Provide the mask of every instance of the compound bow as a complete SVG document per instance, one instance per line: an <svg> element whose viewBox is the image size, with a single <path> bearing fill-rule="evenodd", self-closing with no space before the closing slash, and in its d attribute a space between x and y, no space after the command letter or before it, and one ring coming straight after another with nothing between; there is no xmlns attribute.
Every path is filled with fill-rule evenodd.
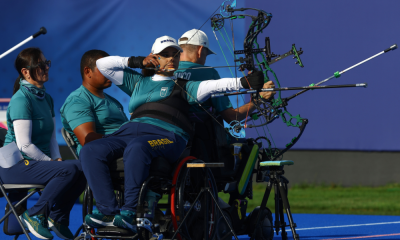
<svg viewBox="0 0 400 240"><path fill-rule="evenodd" d="M292 49L286 53L281 55L277 55L271 52L269 37L265 37L265 47L260 49L257 39L258 35L268 26L272 18L272 14L268 13L263 10L252 8L241 8L235 9L236 1L224 1L221 6L221 13L215 15L211 18L211 22L214 33L224 28L224 21L227 20L243 19L249 16L252 21L247 32L244 42L244 46L243 50L233 50L234 59L235 63L240 62L239 70L243 72L246 68L249 72L262 70L264 74L265 82L269 81L268 72L272 73L274 77L275 83L280 89L280 83L275 73L270 67L270 65L288 56L293 55L297 60L296 64L304 67L300 57L303 52L300 48L299 52L293 43ZM283 153L290 149L298 140L304 131L307 124L308 120L297 115L293 115L285 108L288 104L286 100L281 97L280 90L275 98L267 101L262 99L258 93L251 94L251 100L256 107L257 112L248 117L242 121L233 121L230 125L230 131L232 135L237 136L243 128L253 128L262 127L272 122L280 116L282 120L287 126L299 128L299 134L293 138L283 149L273 148L270 139L257 133L260 136L255 140L263 139L268 142L268 149L264 150L269 159L274 160L281 158ZM263 116L265 119L264 123L248 125L247 120L256 120ZM253 10L258 12L257 16L246 14L234 14L237 12L243 12L248 10ZM236 58L237 54L244 54L245 57ZM262 61L257 58L261 55ZM261 102L260 107L256 102ZM225 39L221 32L221 36ZM234 49L234 43L232 47Z"/></svg>
<svg viewBox="0 0 400 240"><path fill-rule="evenodd" d="M261 98L258 91L251 90L246 92L252 94L250 98L257 110L254 114L248 116L242 121L235 120L231 122L227 131L234 137L241 136L245 128L252 128L265 127L269 130L267 125L280 117L285 124L290 127L294 127L299 129L298 135L292 138L290 142L286 144L285 148L281 149L277 149L270 133L274 147L272 147L271 140L267 138L265 128L263 137L257 132L258 136L255 141L263 139L268 142L268 148L264 148L264 152L269 160L277 160L297 142L303 133L308 122L308 119L300 117L300 114L295 115L291 114L286 108L290 100L311 89L315 89L345 87L366 87L366 84L339 85L333 86L318 86L331 79L340 77L341 74L374 58L384 53L398 48L396 44L381 52L354 65L340 72L338 71L332 76L316 84L312 84L308 87L303 87L303 90L286 98L281 97L281 90L287 90L300 89L301 87L289 88L282 88L278 79L275 73L270 67L270 65L292 55L296 62L300 67L304 67L300 57L303 52L301 48L297 50L294 43L288 52L281 55L277 55L271 52L269 37L265 37L265 47L260 49L257 39L258 35L268 26L272 18L272 14L256 8L241 8L235 9L236 5L236 0L226 0L219 6L220 10L220 14L214 14L218 9L212 14L211 20L211 24L214 34L223 54L228 66L219 66L232 68L228 62L216 35L214 31L219 31L225 42L229 46L220 30L224 30L232 49L235 65L243 74L246 68L249 72L262 70L265 82L269 81L268 72L273 74L278 93L276 97L269 100L265 100ZM231 43L224 27L225 20L245 19L246 17L250 17L252 21L244 41L244 50L235 50L235 46L232 21L231 23L233 42ZM258 12L257 16L246 14L233 14L236 12L243 12L248 10L253 10ZM223 94L224 96L231 95L242 95L239 93ZM212 117L212 115L198 103L198 105ZM260 124L254 124L256 119L260 119ZM240 54L244 54L245 57L235 58ZM246 121L253 121L252 125L248 125ZM206 21L192 37L196 34L207 21ZM236 62L241 62L238 68ZM262 61L257 58L261 55ZM216 94L217 96L221 96L221 94ZM264 122L261 121L264 117Z"/></svg>

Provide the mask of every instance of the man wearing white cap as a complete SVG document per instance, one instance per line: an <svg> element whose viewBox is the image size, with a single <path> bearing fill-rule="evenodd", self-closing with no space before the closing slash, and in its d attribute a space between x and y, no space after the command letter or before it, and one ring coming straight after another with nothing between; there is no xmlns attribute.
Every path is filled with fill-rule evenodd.
<svg viewBox="0 0 400 240"><path fill-rule="evenodd" d="M216 53L209 48L209 43L207 35L202 31L195 28L184 33L179 40L178 43L183 50L181 54L180 61L178 69L184 69L175 71L175 75L180 78L192 81L199 81L215 79L219 79L221 78L218 73L214 68L196 69L195 68L204 67L208 55ZM235 109L234 110L228 97L213 98L208 100L201 105L208 110L212 106L216 112L221 115L224 120L229 123L234 120L242 120L246 117L247 111L251 112L255 110L255 107L253 103L249 103ZM197 106L192 106L191 111L192 114L191 119L202 118L199 116L204 110ZM265 92L260 93L263 98L267 99L274 95L274 92ZM265 84L263 88L271 88L275 87L271 80ZM188 68L192 68L194 69L186 69Z"/></svg>

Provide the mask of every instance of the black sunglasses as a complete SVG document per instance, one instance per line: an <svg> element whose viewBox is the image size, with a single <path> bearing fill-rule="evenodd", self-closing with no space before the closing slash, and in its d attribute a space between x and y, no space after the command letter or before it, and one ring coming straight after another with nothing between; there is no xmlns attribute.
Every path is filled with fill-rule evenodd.
<svg viewBox="0 0 400 240"><path fill-rule="evenodd" d="M51 65L51 60L47 60L44 62L37 62L39 63L35 66L33 66L31 67L38 67L42 69L44 71L46 70L46 66L48 66L50 69ZM28 67L26 68L30 68L31 66L26 66Z"/></svg>

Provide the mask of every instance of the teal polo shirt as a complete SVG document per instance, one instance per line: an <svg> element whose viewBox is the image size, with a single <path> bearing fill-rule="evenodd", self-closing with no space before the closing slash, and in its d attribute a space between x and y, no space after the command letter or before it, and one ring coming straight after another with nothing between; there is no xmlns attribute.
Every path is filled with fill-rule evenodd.
<svg viewBox="0 0 400 240"><path fill-rule="evenodd" d="M135 111L135 109L145 103L159 101L169 96L174 88L175 84L173 80L156 81L152 80L152 77L145 77L141 74L131 69L124 69L123 84L117 86L131 97L129 104L129 112L131 113ZM155 118L146 117L132 119L131 122L138 122L151 124L173 132L182 137L187 141L189 139L189 135L180 128L176 126ZM197 91L201 82L188 81L184 88L185 90L191 97L186 95L186 99L191 106L198 103L193 99L197 99Z"/></svg>
<svg viewBox="0 0 400 240"><path fill-rule="evenodd" d="M76 90L74 91L68 96L60 110L63 127L69 132L78 146L77 149L78 156L82 147L73 131L75 128L84 123L91 122L95 122L96 132L104 135L114 133L124 123L128 121L128 119L124 112L123 107L119 102L119 101L105 93L104 94L105 98L99 98L93 94L83 86L81 86Z"/></svg>
<svg viewBox="0 0 400 240"><path fill-rule="evenodd" d="M218 73L214 68L208 68L206 69L190 69L178 70L175 72L175 76L184 79L191 81L217 80L221 78ZM203 103L201 105L206 109L213 107L217 112L221 112L227 109L233 107L228 97L224 95L224 97L211 98L207 100ZM192 68L205 67L205 66L195 63L187 61L180 61L178 69L183 68ZM197 105L193 105L189 111L193 113L199 112L203 112L203 109Z"/></svg>
<svg viewBox="0 0 400 240"><path fill-rule="evenodd" d="M12 142L16 142L15 134L13 125L13 121L18 120L32 120L32 127L31 142L40 150L49 157L51 158L50 147L50 143L54 128L53 116L55 116L54 111L54 105L52 97L46 93L44 98L40 99L24 87L37 89L35 86L25 81L20 83L20 88L12 97L8 106L6 116L8 129L5 141L4 146ZM21 153L25 159L32 160L31 158L21 151ZM45 91L45 89L40 89L41 91Z"/></svg>

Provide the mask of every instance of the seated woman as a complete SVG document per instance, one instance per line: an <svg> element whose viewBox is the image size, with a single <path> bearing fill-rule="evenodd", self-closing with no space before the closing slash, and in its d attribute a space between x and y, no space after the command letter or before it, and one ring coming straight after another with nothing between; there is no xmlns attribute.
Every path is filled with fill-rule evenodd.
<svg viewBox="0 0 400 240"><path fill-rule="evenodd" d="M61 239L72 239L73 235L69 229L69 214L76 200L85 188L86 182L79 160L62 161L57 142L53 99L46 91L43 84L49 80L48 72L51 62L45 58L40 49L36 48L28 48L21 51L15 61L15 67L19 74L14 86L14 92L7 110L7 120L8 130L4 145L15 142L25 160L19 162L8 168L0 168L0 175L3 183L24 184L38 184L46 186L36 204L23 213L20 217L25 226L37 237L43 239L52 239L53 236L48 229L49 226Z"/></svg>
<svg viewBox="0 0 400 240"><path fill-rule="evenodd" d="M176 161L184 149L192 131L192 126L188 118L188 112L191 104L198 104L208 99L213 93L237 90L251 86L256 89L261 89L265 81L262 72L257 72L238 81L230 78L210 81L194 82L175 78L173 69L178 68L181 49L174 38L164 36L157 39L153 45L151 55L144 59L140 57L119 57L115 56L102 58L96 62L99 71L130 96L129 110L132 114L131 121L123 125L115 132L102 138L86 144L81 150L80 155L83 170L94 195L98 211L86 216L85 221L91 227L113 226L112 225L136 231L135 214L139 192L142 184L148 176L151 162L153 158L160 156L164 158L172 164ZM120 157L124 158L125 180L125 203L120 212L113 190L108 164L115 159ZM145 76L128 68L143 68L148 63L171 71L159 70L152 74L148 74L148 70L144 70Z"/></svg>

